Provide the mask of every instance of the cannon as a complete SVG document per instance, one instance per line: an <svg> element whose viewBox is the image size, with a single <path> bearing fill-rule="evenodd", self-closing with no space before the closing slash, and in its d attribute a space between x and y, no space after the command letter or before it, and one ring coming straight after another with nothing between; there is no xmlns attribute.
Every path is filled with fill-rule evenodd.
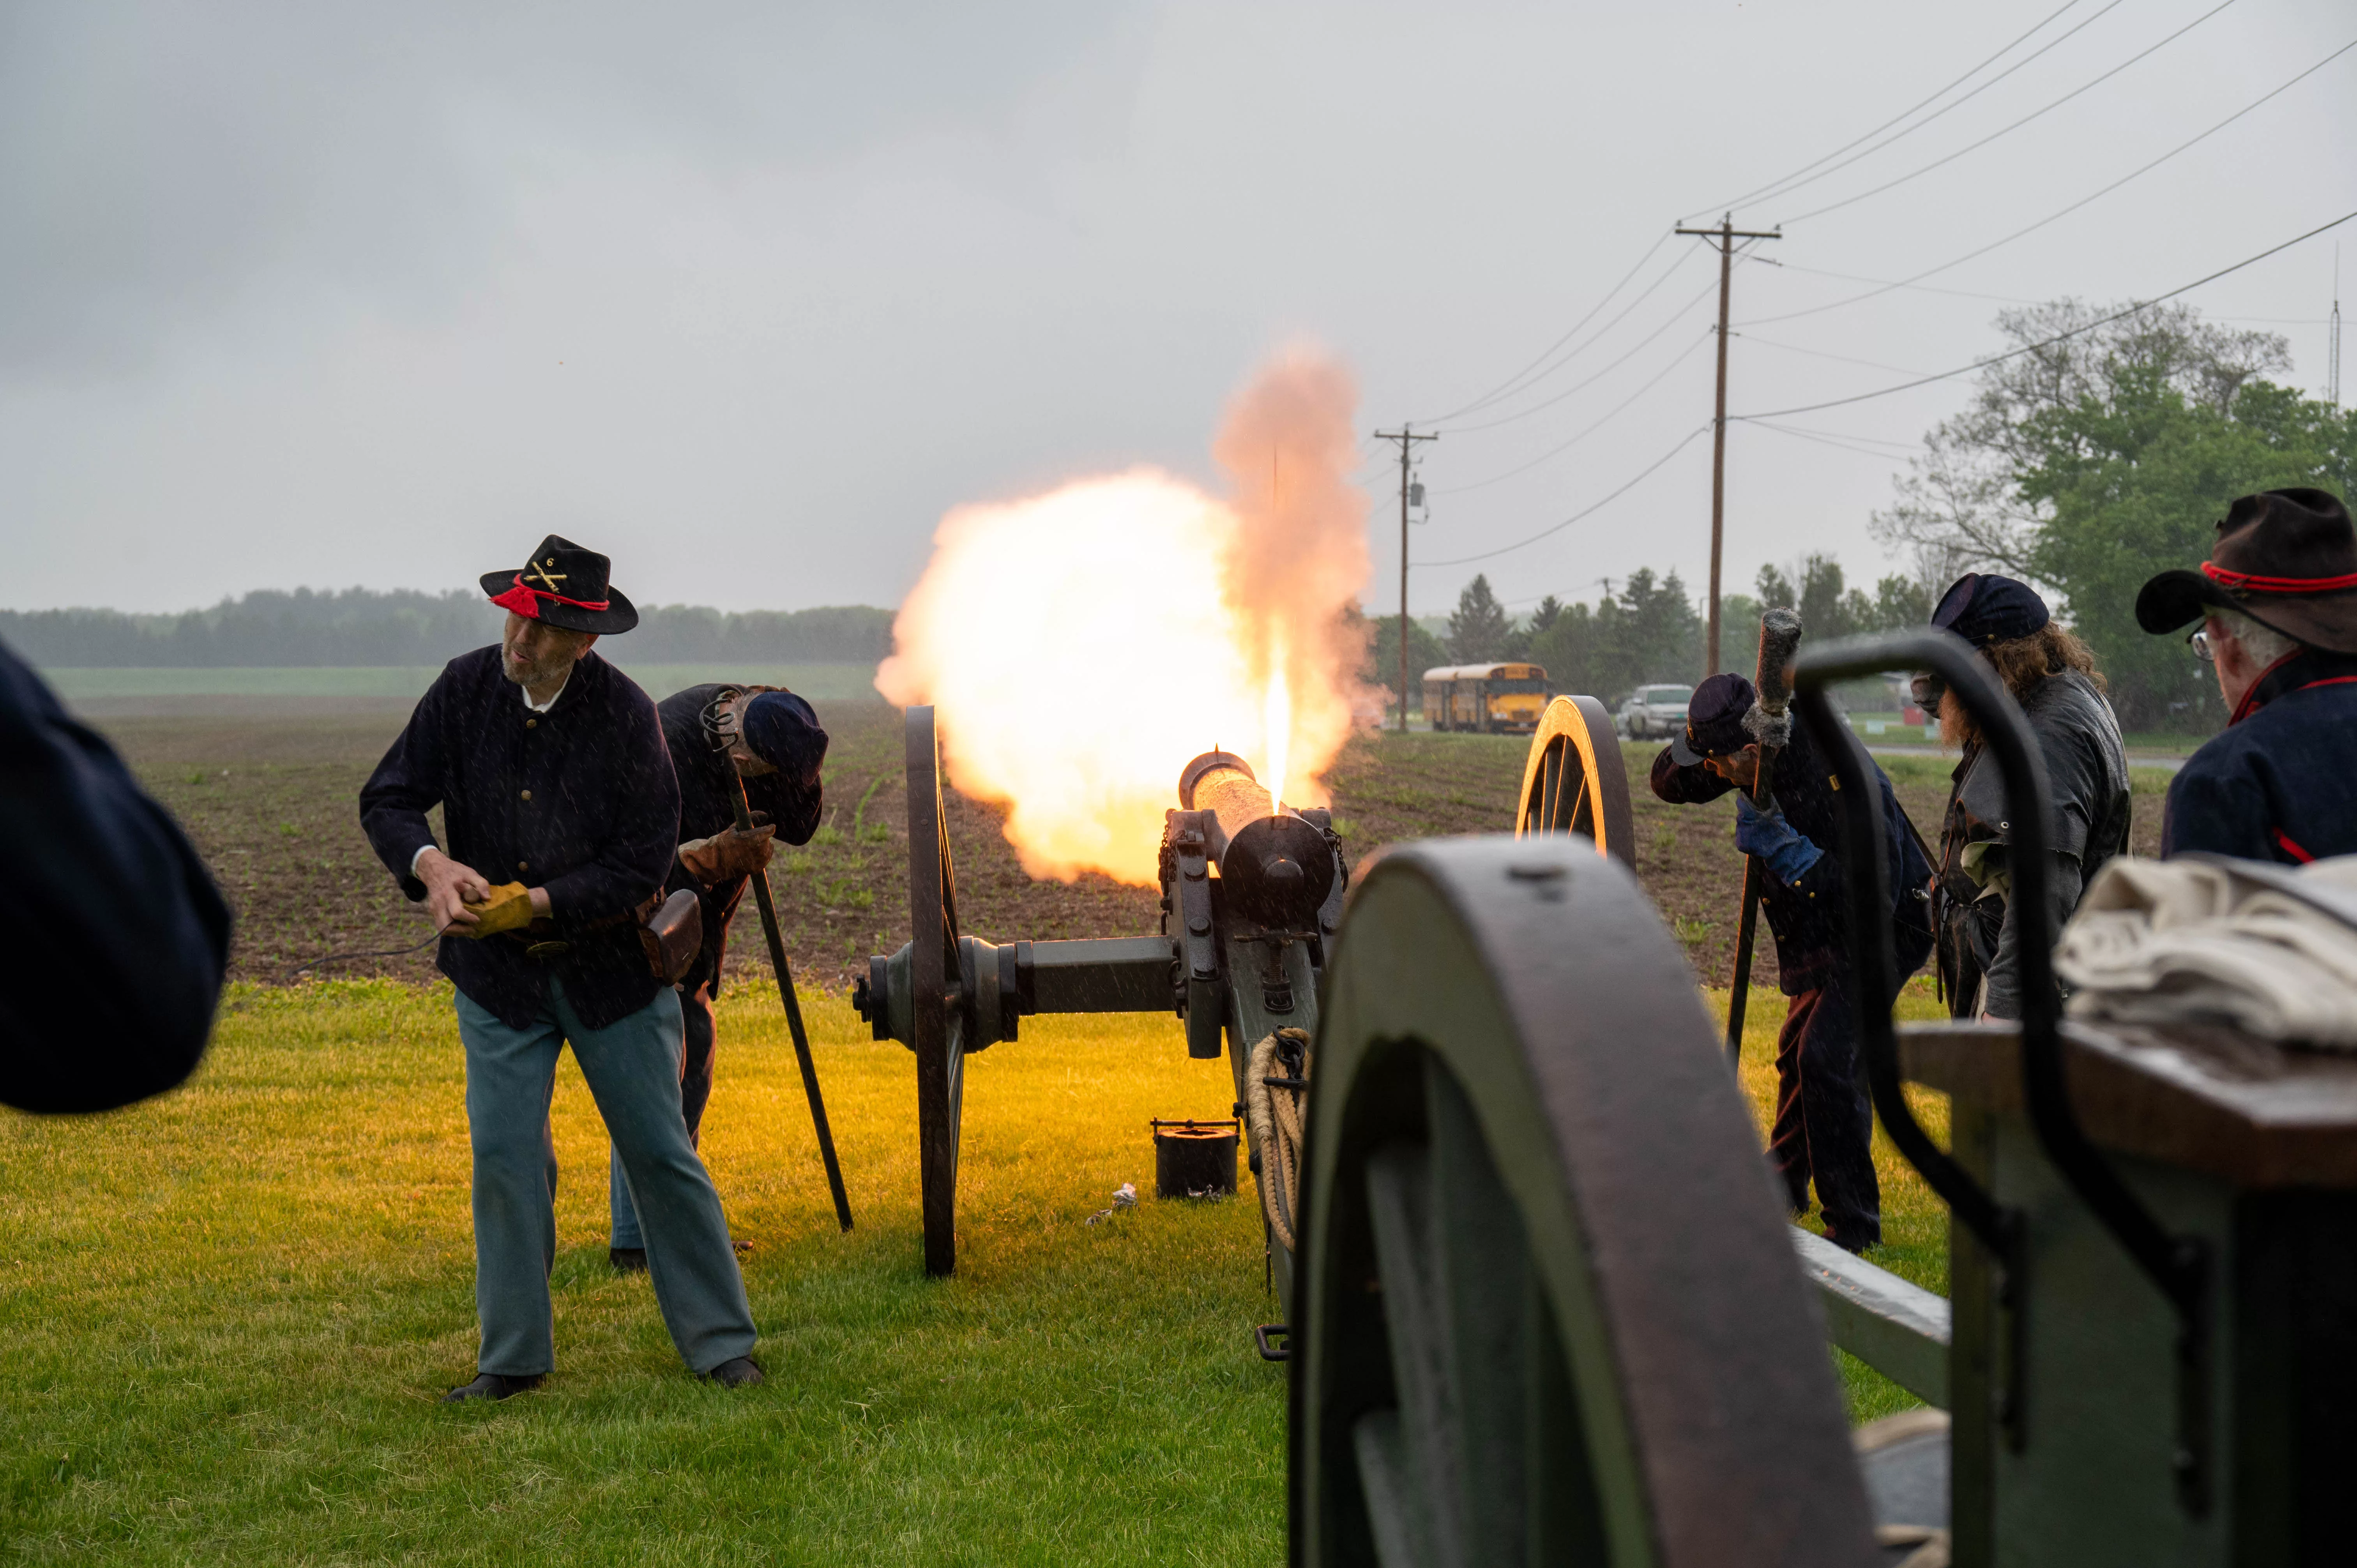
<svg viewBox="0 0 2357 1568"><path fill-rule="evenodd" d="M1350 876L1328 811L1282 807L1256 779L1245 759L1216 749L1192 759L1180 773L1160 846L1161 932L1153 936L995 943L960 932L952 858L943 822L934 710L915 705L905 715L912 940L894 954L871 956L866 975L855 983L853 1004L877 1039L898 1039L916 1054L925 1270L937 1276L955 1271L955 1202L964 1057L1017 1035L1022 1016L1047 1014L1174 1011L1183 1020L1189 1056L1215 1060L1226 1047L1241 1115L1254 1045L1283 1028L1316 1032L1320 976ZM1272 1264L1283 1295L1290 1300L1290 1250L1272 1240Z"/></svg>
<svg viewBox="0 0 2357 1568"><path fill-rule="evenodd" d="M2287 1051L2208 1023L2102 1028L2061 1022L2044 970L2042 812L2017 811L2015 882L2033 1004L2019 1026L1860 1023L1874 1105L1894 1144L1951 1209L1951 1302L1786 1225L1760 1161L1758 1138L1677 946L1621 862L1543 833L1402 845L1361 865L1331 951L1308 1112L1291 1370L1288 1527L1295 1564L1539 1563L2282 1563L2346 1560L2349 1462L2357 1455L2357 1060ZM1960 640L1924 635L1821 647L1797 661L1797 705L1840 780L1847 843L1883 843L1867 757L1826 701L1826 685L1891 668L1935 670L1973 709L2018 802L2044 800L2040 757L2018 710ZM1854 1442L1823 1346L1829 1337L1940 1408ZM1854 854L1849 932L1863 989L1895 981L1879 855ZM1943 1151L1916 1121L1902 1083L1948 1093L1953 1148Z"/></svg>

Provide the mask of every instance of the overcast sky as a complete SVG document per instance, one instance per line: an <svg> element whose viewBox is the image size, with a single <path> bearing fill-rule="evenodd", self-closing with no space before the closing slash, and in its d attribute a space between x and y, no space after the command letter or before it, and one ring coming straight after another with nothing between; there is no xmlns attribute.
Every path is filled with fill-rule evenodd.
<svg viewBox="0 0 2357 1568"><path fill-rule="evenodd" d="M1650 5L1051 5L936 7L34 5L0 0L0 606L179 609L265 585L463 587L556 530L616 557L616 582L640 601L778 607L899 601L943 510L1143 461L1211 481L1208 446L1227 394L1277 345L1322 342L1361 374L1363 427L1445 417L1539 357L1665 233L1873 131L2050 16L2062 0L1954 5L1664 0ZM2357 51L2107 197L1924 284L1783 321L1792 312L1913 276L2048 216L2175 147L2357 38L2347 0L2234 0L2177 40L1985 148L1836 211L1804 215L1955 153L2193 23L2218 0L2079 0L1964 90L2052 47L1922 129L1791 193L1735 206L1738 226L1786 231L1736 272L1731 412L1807 404L1964 364L1992 348L2005 300L2158 295L2357 207ZM1411 553L1437 563L1511 545L1617 490L1710 417L1715 264L1697 241L1669 240L1589 328L1662 280L1636 309L1529 391L1451 422L1422 458L1431 506ZM1729 437L1728 587L1812 548L1836 552L1856 578L1890 570L1864 530L1913 441L1968 394L1955 381L1789 421L1817 439L1738 424ZM1709 440L1702 435L1610 504L1533 546L1415 574L1418 612L1444 609L1477 569L1517 605L1652 564L1701 585L1708 552ZM2286 334L2302 386L2322 391L2333 235L2195 291L2193 304ZM1370 442L1376 610L1397 608L1396 474ZM1609 424L1540 460L1652 382Z"/></svg>

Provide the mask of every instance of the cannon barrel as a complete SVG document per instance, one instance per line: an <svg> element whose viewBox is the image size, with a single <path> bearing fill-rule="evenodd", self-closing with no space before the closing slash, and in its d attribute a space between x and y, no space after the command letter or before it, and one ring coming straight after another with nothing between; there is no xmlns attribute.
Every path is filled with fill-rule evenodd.
<svg viewBox="0 0 2357 1568"><path fill-rule="evenodd" d="M1195 757L1181 771L1160 844L1161 929L1157 935L1093 940L992 942L960 932L951 858L941 807L937 740L931 708L908 710L911 942L890 955L875 955L854 988L853 1004L876 1039L899 1039L917 1055L927 1272L948 1274L955 1266L955 1170L964 1058L996 1042L1015 1040L1025 1015L1171 1011L1183 1020L1189 1056L1209 1061L1228 1055L1237 1115L1243 1114L1252 1048L1281 1027L1314 1032L1326 946L1339 928L1348 873L1327 811L1283 806L1240 757L1216 749ZM1280 1296L1290 1301L1290 1245L1272 1238L1272 1262Z"/></svg>

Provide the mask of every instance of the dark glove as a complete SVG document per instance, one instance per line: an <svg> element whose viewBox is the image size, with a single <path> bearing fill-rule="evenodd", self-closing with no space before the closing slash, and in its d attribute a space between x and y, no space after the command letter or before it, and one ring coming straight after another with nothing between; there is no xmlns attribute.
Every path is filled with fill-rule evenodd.
<svg viewBox="0 0 2357 1568"><path fill-rule="evenodd" d="M1736 845L1742 853L1760 858L1778 879L1789 886L1796 885L1823 856L1823 851L1792 826L1781 811L1772 807L1763 811L1748 794L1738 796Z"/></svg>
<svg viewBox="0 0 2357 1568"><path fill-rule="evenodd" d="M768 866L773 852L774 826L760 826L747 833L732 826L718 833L680 844L677 854L680 864L702 884L709 887L732 877L748 875Z"/></svg>

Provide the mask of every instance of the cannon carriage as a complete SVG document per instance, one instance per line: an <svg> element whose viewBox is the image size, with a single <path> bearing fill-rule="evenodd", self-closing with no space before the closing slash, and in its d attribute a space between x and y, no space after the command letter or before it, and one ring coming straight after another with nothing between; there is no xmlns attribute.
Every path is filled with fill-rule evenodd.
<svg viewBox="0 0 2357 1568"><path fill-rule="evenodd" d="M1861 1009L1872 1100L1890 1139L1951 1209L1951 1299L1944 1300L1788 1224L1760 1163L1758 1137L1683 954L1632 875L1626 772L1600 706L1559 698L1534 735L1512 835L1401 845L1351 873L1310 811L1257 868L1316 908L1252 899L1246 825L1278 814L1233 758L1199 757L1166 827L1161 936L991 948L957 933L929 712L909 715L913 917L925 940L873 963L861 1002L875 1028L916 1047L925 1153L927 1267L953 1265L956 1118L962 1057L1035 1012L1173 1006L1197 1055L1228 1054L1241 1105L1254 1041L1282 1025L1313 1031L1293 1251L1273 1246L1291 1330L1288 1528L1296 1563L2300 1563L2347 1560L2342 1477L2357 1450L2357 1061L2292 1052L2204 1025L2121 1031L2062 1024L2041 973L2053 933L2028 932L2037 1004L2019 1026L1893 1026ZM1921 636L1814 650L1796 663L1796 704L1840 779L1853 843L1882 842L1866 758L1824 697L1826 684L1893 667L1936 670L1974 707L2017 800L2040 797L2039 759L2016 711L1957 643ZM1862 1453L1846 1428L1828 1339L1942 1410ZM1849 884L1862 983L1894 989L1878 856ZM1907 1082L1950 1097L1952 1146L1943 1152L1914 1120ZM2040 909L2035 825L2014 888L2026 912ZM1303 867L1313 832L1333 857L1330 886Z"/></svg>

